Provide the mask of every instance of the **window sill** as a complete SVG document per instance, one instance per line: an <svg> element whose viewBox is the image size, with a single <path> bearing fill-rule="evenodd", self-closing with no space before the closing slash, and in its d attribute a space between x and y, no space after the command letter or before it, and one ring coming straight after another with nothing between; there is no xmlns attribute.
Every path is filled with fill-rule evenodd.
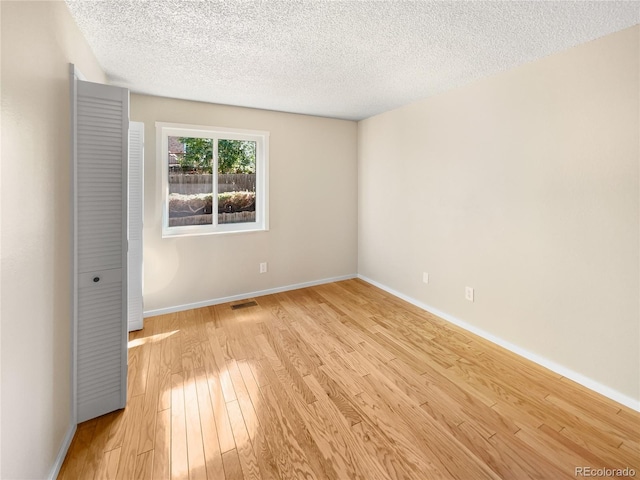
<svg viewBox="0 0 640 480"><path fill-rule="evenodd" d="M269 231L268 227L258 226L254 226L250 228L245 228L239 229L236 224L233 228L219 228L221 227L206 229L201 226L174 227L167 231L167 229L163 229L162 238L172 238L197 236L216 235L228 235L265 232Z"/></svg>

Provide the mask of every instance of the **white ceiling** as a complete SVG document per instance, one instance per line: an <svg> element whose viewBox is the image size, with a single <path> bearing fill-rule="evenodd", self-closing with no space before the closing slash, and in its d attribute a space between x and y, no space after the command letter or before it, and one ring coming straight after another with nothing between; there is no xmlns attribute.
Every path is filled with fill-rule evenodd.
<svg viewBox="0 0 640 480"><path fill-rule="evenodd" d="M365 118L400 106L640 23L640 1L461 2L443 1L219 1L141 0L125 1L67 0L68 7L112 83L146 94L356 120Z"/></svg>

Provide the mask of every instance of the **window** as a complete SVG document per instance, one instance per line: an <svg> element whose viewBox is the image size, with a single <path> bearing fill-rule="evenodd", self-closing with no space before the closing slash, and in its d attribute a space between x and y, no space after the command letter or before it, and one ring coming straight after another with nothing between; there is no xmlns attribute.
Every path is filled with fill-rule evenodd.
<svg viewBox="0 0 640 480"><path fill-rule="evenodd" d="M268 132L177 124L156 123L158 145L157 149L162 167L163 215L163 237L268 230Z"/></svg>

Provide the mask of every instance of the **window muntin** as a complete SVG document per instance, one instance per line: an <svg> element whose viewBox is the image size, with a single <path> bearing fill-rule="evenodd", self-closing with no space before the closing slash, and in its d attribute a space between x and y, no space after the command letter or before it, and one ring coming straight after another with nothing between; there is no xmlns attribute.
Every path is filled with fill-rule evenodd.
<svg viewBox="0 0 640 480"><path fill-rule="evenodd" d="M163 209L163 237L187 235L256 231L268 230L268 132L157 123L158 149L162 167Z"/></svg>

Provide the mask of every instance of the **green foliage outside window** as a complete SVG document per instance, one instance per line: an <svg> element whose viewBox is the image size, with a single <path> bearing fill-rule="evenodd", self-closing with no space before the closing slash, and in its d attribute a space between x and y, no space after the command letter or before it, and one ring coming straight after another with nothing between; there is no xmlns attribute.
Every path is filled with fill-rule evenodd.
<svg viewBox="0 0 640 480"><path fill-rule="evenodd" d="M178 160L179 165L183 171L197 171L200 173L212 173L212 163L213 153L212 140L199 138L189 138L183 137L178 140L185 145L185 152Z"/></svg>
<svg viewBox="0 0 640 480"><path fill-rule="evenodd" d="M255 173L256 158L256 142L252 141L232 140L218 140L218 173L223 174L236 173L247 174L251 174ZM185 152L178 160L179 165L183 171L195 171L199 173L212 173L213 144L212 140L208 139L186 137L182 137L178 140L185 145Z"/></svg>
<svg viewBox="0 0 640 480"><path fill-rule="evenodd" d="M256 142L251 141L229 140L218 140L218 173L224 174L229 173L234 173L251 174L255 173L256 157Z"/></svg>

